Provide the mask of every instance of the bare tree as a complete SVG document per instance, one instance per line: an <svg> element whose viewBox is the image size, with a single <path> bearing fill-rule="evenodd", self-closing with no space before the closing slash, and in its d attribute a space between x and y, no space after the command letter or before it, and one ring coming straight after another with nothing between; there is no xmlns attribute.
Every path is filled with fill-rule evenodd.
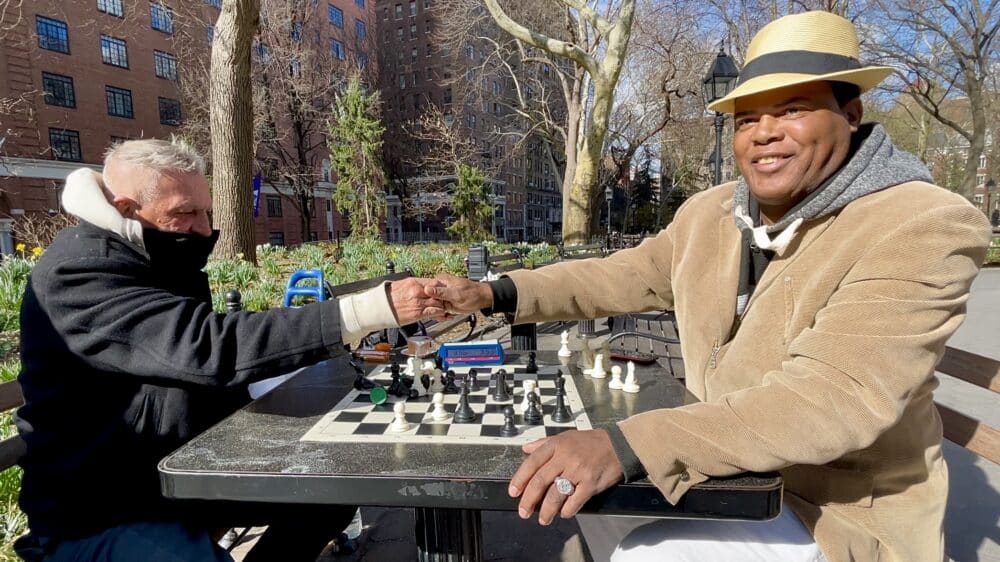
<svg viewBox="0 0 1000 562"><path fill-rule="evenodd" d="M231 257L241 254L248 261L256 263L256 258L252 217L252 195L249 188L253 174L254 151L253 138L253 104L250 75L252 42L259 22L260 0L224 0L219 18L216 24L211 58L212 66L210 85L210 112L213 172L213 205L216 223L227 227L222 229L215 251L218 256Z"/></svg>
<svg viewBox="0 0 1000 562"><path fill-rule="evenodd" d="M867 29L873 42L870 46L882 62L896 68L895 78L883 86L887 91L907 96L924 111L958 135L967 143L963 177L958 192L972 199L980 157L985 149L987 133L988 80L997 60L996 34L1000 23L1000 0L968 0L956 3L945 0L877 0L883 26Z"/></svg>
<svg viewBox="0 0 1000 562"><path fill-rule="evenodd" d="M598 172L614 96L627 51L635 12L635 0L620 0L616 2L594 2L593 6L582 0L560 0L569 17L576 35L572 41L559 39L540 31L530 29L510 16L497 0L484 0L488 10L501 29L528 45L552 56L568 60L586 76L588 99L587 111L582 115L579 142L574 145L567 144L567 162L572 153L575 157L575 167L571 187L563 193L563 239L568 243L585 242L590 236L595 197L594 193L598 188Z"/></svg>

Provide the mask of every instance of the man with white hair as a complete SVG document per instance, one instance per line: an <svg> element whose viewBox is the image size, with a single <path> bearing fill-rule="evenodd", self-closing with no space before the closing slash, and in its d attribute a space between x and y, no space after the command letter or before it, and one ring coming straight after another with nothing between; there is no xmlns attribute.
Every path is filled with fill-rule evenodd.
<svg viewBox="0 0 1000 562"><path fill-rule="evenodd" d="M212 539L210 530L232 524L213 504L168 501L160 495L156 465L161 458L248 402L247 385L343 353L343 344L369 332L444 313L439 301L425 297L424 286L435 283L411 278L382 285L360 295L288 309L222 314L214 313L204 267L219 233L210 226L211 197L202 158L183 143L158 140L127 141L108 150L103 177L85 168L70 174L62 198L64 209L80 219L79 225L63 230L33 268L22 305L22 370L19 379L26 400L15 419L26 446L20 505L28 517L31 533L17 542L18 553L27 560L190 561L232 560ZM238 505L234 507L246 520L259 513L269 518L270 529L245 560L312 560L349 521L355 508L312 509Z"/></svg>

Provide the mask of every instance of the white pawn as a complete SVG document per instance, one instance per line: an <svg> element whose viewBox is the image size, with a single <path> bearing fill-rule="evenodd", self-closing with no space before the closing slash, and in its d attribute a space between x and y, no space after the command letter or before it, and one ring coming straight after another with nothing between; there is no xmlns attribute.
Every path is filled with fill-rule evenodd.
<svg viewBox="0 0 1000 562"><path fill-rule="evenodd" d="M569 335L568 331L562 331L560 338L561 347L558 351L558 357L571 357L571 351L568 345Z"/></svg>
<svg viewBox="0 0 1000 562"><path fill-rule="evenodd" d="M523 400L520 408L522 413L526 412L529 406L529 400L528 398L531 393L535 393L537 397L539 395L536 388L536 381L530 379L522 381L524 391L523 396Z"/></svg>
<svg viewBox="0 0 1000 562"><path fill-rule="evenodd" d="M609 388L612 389L619 390L623 388L622 377L621 379L622 370L619 365L615 365L611 367L612 380L609 383Z"/></svg>
<svg viewBox="0 0 1000 562"><path fill-rule="evenodd" d="M395 417L393 421L390 425L390 430L394 432L403 432L408 431L411 427L405 416L405 402L397 402L393 408Z"/></svg>
<svg viewBox="0 0 1000 562"><path fill-rule="evenodd" d="M601 379L606 378L607 374L604 367L604 353L599 353L595 355L593 368L585 371L585 373L596 379Z"/></svg>
<svg viewBox="0 0 1000 562"><path fill-rule="evenodd" d="M635 369L635 364L630 361L627 365L627 373L625 381L623 385L622 390L629 393L638 393L640 390L640 385L636 382Z"/></svg>
<svg viewBox="0 0 1000 562"><path fill-rule="evenodd" d="M431 416L434 421L446 421L450 416L444 406L444 395L439 392L434 394L432 401L434 406Z"/></svg>

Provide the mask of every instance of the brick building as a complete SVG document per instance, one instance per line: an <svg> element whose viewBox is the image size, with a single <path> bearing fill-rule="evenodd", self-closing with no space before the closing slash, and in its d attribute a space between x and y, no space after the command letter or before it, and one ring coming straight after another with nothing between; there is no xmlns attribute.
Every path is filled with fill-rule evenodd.
<svg viewBox="0 0 1000 562"><path fill-rule="evenodd" d="M222 0L174 0L150 2L129 0L37 0L24 3L21 20L0 38L0 251L11 252L10 228L19 215L41 212L59 212L58 195L67 174L83 164L99 170L105 150L116 141L141 138L168 138L176 132L187 114L178 83L178 72L183 72L184 56L206 57ZM292 245L303 241L296 209L265 181L255 226L258 241ZM363 33L373 8L362 0L332 0L314 4L333 30L325 34L321 48L333 66L346 41L331 39L345 33ZM333 186L327 161L316 173L312 239L330 239L343 229L341 218L328 203ZM199 40L191 49L178 46L180 31Z"/></svg>
<svg viewBox="0 0 1000 562"><path fill-rule="evenodd" d="M409 133L429 105L436 105L475 145L480 165L494 170L488 179L495 211L492 227L496 237L510 241L534 241L558 236L561 225L561 190L541 138L530 138L518 144L510 140L511 127L518 127L510 109L514 92L510 80L500 76L486 76L477 73L489 53L486 41L480 44L470 40L459 52L451 52L437 44L435 32L449 14L440 12L432 0L377 0L376 11L378 26L380 86L384 102L384 116L387 131L385 146L386 159L395 180L410 187L410 199L438 199L426 191L446 189L453 176L428 173L418 165L420 154L432 149ZM449 212L447 205L431 214L406 214L401 211L406 202L399 201L396 208L389 208L390 235L400 231L406 241L443 238L444 223Z"/></svg>

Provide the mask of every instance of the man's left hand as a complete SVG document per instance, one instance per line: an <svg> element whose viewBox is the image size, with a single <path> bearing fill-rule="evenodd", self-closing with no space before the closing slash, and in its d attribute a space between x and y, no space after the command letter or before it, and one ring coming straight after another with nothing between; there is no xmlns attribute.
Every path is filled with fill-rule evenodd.
<svg viewBox="0 0 1000 562"><path fill-rule="evenodd" d="M521 497L518 511L521 518L528 519L538 507L540 525L549 525L558 513L564 518L572 518L592 496L605 490L624 478L623 470L614 451L609 434L604 430L577 431L573 430L523 445L523 451L528 455L510 482L509 493L512 497ZM561 476L568 479L576 486L574 492L567 496L559 493L554 484L555 479Z"/></svg>

